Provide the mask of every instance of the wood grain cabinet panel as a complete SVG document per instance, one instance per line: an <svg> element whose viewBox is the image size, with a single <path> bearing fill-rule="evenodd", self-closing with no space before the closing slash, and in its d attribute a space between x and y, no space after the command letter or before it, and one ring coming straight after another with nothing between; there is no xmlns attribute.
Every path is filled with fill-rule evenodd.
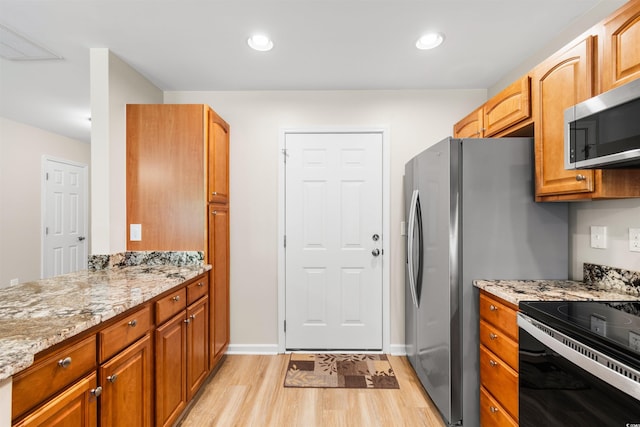
<svg viewBox="0 0 640 427"><path fill-rule="evenodd" d="M517 314L516 308L509 306L505 301L499 300L495 297L491 296L484 292L480 292L480 315L481 319L484 319L490 324L507 334L512 339L517 341L518 337Z"/></svg>
<svg viewBox="0 0 640 427"><path fill-rule="evenodd" d="M208 171L208 203L227 203L229 195L229 127L214 111L209 110L209 118Z"/></svg>
<svg viewBox="0 0 640 427"><path fill-rule="evenodd" d="M603 92L627 83L640 77L640 1L632 0L603 22L604 35L602 59L601 88Z"/></svg>
<svg viewBox="0 0 640 427"><path fill-rule="evenodd" d="M508 128L531 117L530 84L530 77L527 75L513 83L486 102L483 108L484 116L483 120L484 136L491 137Z"/></svg>
<svg viewBox="0 0 640 427"><path fill-rule="evenodd" d="M187 292L185 288L181 288L157 300L155 304L156 308L156 324L159 325L168 319L184 310L186 308L187 300Z"/></svg>
<svg viewBox="0 0 640 427"><path fill-rule="evenodd" d="M98 405L95 391L97 387L97 377L94 371L91 374L75 383L14 425L14 427L39 427L43 426L52 427L97 427L97 409Z"/></svg>
<svg viewBox="0 0 640 427"><path fill-rule="evenodd" d="M103 387L100 408L100 427L118 427L122 426L135 427L147 427L152 425L153 389L152 341L151 334L147 332L145 336L119 353L101 366L99 371L100 381Z"/></svg>
<svg viewBox="0 0 640 427"><path fill-rule="evenodd" d="M16 419L41 402L59 392L96 368L97 364L96 351L96 336L92 335L80 341L69 345L35 362L31 367L13 376L12 395L12 418Z"/></svg>
<svg viewBox="0 0 640 427"><path fill-rule="evenodd" d="M518 415L518 373L507 365L504 361L481 345L480 352L480 369L481 383L509 414L517 420Z"/></svg>
<svg viewBox="0 0 640 427"><path fill-rule="evenodd" d="M211 272L210 295L210 320L211 338L210 361L211 367L217 364L228 347L230 331L229 314L229 214L227 205L215 205L210 205L209 225L210 235L210 253L214 254L213 268Z"/></svg>
<svg viewBox="0 0 640 427"><path fill-rule="evenodd" d="M510 367L517 371L519 367L518 364L518 342L510 338L501 330L483 320L480 320L480 343L495 354L500 355L500 358L506 362Z"/></svg>
<svg viewBox="0 0 640 427"><path fill-rule="evenodd" d="M209 293L209 277L207 273L199 278L188 285L186 289L187 293L187 305L190 305Z"/></svg>
<svg viewBox="0 0 640 427"><path fill-rule="evenodd" d="M504 408L490 395L484 387L481 387L480 394L480 425L486 427L517 427L518 423L514 421L512 417L508 415Z"/></svg>
<svg viewBox="0 0 640 427"><path fill-rule="evenodd" d="M480 138L484 136L484 128L483 124L484 116L484 112L482 106L473 111L458 122L454 126L453 134L454 138Z"/></svg>
<svg viewBox="0 0 640 427"><path fill-rule="evenodd" d="M112 325L103 329L98 333L99 339L99 355L100 362L103 362L128 346L146 334L153 326L151 306L147 305L127 315L123 318Z"/></svg>
<svg viewBox="0 0 640 427"><path fill-rule="evenodd" d="M207 377L209 370L209 303L207 295L188 307L186 315L189 322L187 325L187 337L186 341L187 367L186 375L187 381L187 399L190 400L196 393Z"/></svg>

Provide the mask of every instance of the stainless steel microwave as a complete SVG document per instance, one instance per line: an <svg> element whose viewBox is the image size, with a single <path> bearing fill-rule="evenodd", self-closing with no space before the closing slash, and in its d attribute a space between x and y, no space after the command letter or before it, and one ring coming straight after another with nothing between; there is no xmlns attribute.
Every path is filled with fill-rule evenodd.
<svg viewBox="0 0 640 427"><path fill-rule="evenodd" d="M640 168L640 80L635 80L626 84L589 99L565 110L564 115L565 134L564 139L565 169L573 169Z"/></svg>

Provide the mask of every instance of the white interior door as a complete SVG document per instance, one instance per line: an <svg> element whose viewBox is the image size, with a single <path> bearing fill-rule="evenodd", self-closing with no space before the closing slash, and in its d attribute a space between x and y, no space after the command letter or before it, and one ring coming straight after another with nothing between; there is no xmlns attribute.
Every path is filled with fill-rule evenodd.
<svg viewBox="0 0 640 427"><path fill-rule="evenodd" d="M43 278L46 278L85 269L87 268L87 199L87 166L49 159L45 159L44 209L43 218L44 226L43 249Z"/></svg>
<svg viewBox="0 0 640 427"><path fill-rule="evenodd" d="M285 173L285 277L286 324L285 339L287 349L340 349L349 350L382 349L382 225L382 133L287 133L285 137L286 160Z"/></svg>

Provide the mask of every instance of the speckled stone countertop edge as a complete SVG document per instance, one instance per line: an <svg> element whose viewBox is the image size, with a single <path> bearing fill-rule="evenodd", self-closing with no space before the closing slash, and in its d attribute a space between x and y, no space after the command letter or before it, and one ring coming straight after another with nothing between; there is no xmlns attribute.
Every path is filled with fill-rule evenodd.
<svg viewBox="0 0 640 427"><path fill-rule="evenodd" d="M87 270L0 289L0 381L14 375L32 365L36 354L142 304L171 289L211 269L210 265L136 265L98 270Z"/></svg>
<svg viewBox="0 0 640 427"><path fill-rule="evenodd" d="M591 284L579 281L563 280L473 280L474 286L513 304L517 306L522 301L548 301L579 300L622 301L640 301L640 295L621 292L617 290L609 290L600 288L597 284Z"/></svg>

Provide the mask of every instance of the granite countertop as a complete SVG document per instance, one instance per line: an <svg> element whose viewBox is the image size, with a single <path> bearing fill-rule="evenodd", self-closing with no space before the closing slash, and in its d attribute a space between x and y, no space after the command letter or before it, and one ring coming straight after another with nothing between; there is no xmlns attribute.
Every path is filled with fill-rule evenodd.
<svg viewBox="0 0 640 427"><path fill-rule="evenodd" d="M86 270L0 289L0 381L9 377L31 365L35 354L84 331L153 298L170 289L211 269L207 264L181 266L169 265L142 265L114 267L97 270Z"/></svg>
<svg viewBox="0 0 640 427"><path fill-rule="evenodd" d="M623 301L640 301L640 294L632 292L624 292L619 289L605 286L601 283L588 283L579 281L561 280L475 280L473 285L502 299L517 305L522 301L580 300Z"/></svg>

